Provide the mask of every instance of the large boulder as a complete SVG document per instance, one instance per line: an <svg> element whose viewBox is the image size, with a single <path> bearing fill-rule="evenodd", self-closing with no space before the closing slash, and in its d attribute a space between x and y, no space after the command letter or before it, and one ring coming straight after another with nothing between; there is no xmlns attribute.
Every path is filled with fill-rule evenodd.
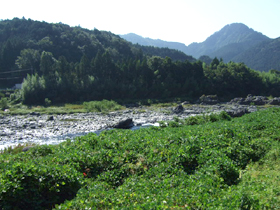
<svg viewBox="0 0 280 210"><path fill-rule="evenodd" d="M228 111L226 112L232 117L240 117L248 113L250 113L247 108L239 108L239 109Z"/></svg>
<svg viewBox="0 0 280 210"><path fill-rule="evenodd" d="M280 105L280 98L278 97L276 97L270 100L268 100L268 104L273 105Z"/></svg>
<svg viewBox="0 0 280 210"><path fill-rule="evenodd" d="M122 129L129 129L133 127L134 125L133 120L130 118L123 120L112 126L113 128Z"/></svg>
<svg viewBox="0 0 280 210"><path fill-rule="evenodd" d="M203 105L213 105L218 103L219 101L217 95L203 95L199 98L198 103L199 103Z"/></svg>
<svg viewBox="0 0 280 210"><path fill-rule="evenodd" d="M25 147L21 150L24 152L26 152L30 149L34 147L35 146L29 146Z"/></svg>
<svg viewBox="0 0 280 210"><path fill-rule="evenodd" d="M184 108L181 104L177 106L173 109L173 113L178 114L182 113L183 111L184 113Z"/></svg>
<svg viewBox="0 0 280 210"><path fill-rule="evenodd" d="M245 102L245 104L249 105L253 104L251 105L265 105L267 103L268 99L267 97L263 96L256 96L248 95L244 102Z"/></svg>
<svg viewBox="0 0 280 210"><path fill-rule="evenodd" d="M245 98L237 97L239 98L235 98L233 99L228 103L233 104L240 104L240 105L244 104Z"/></svg>
<svg viewBox="0 0 280 210"><path fill-rule="evenodd" d="M229 103L233 104L246 105L264 105L268 103L269 101L267 97L263 96L253 96L250 94L245 98L236 98L232 99Z"/></svg>

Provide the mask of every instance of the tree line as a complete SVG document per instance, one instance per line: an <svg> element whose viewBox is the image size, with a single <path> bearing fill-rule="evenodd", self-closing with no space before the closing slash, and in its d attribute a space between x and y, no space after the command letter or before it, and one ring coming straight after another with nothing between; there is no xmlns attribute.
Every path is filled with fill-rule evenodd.
<svg viewBox="0 0 280 210"><path fill-rule="evenodd" d="M78 63L70 62L62 55L57 59L49 52L44 51L40 54L38 51L30 49L21 50L21 54L16 61L19 68L26 68L31 65L34 70L33 74L28 76L24 80L22 88L22 95L24 104L43 104L46 99L50 100L55 103L60 103L95 100L110 99L116 100L125 99L155 99L178 98L188 98L193 99L205 94L216 94L222 98L229 98L245 96L249 94L260 95L272 95L277 96L280 89L280 72L275 70L265 73L258 72L248 68L245 64L232 62L226 63L216 58L208 65L200 61L193 62L185 61L173 61L170 57L162 58L158 56L146 57L139 59L128 58L115 63L107 50L103 53L99 51L95 57L90 58L84 54Z"/></svg>
<svg viewBox="0 0 280 210"><path fill-rule="evenodd" d="M46 100L55 103L110 99L148 99L185 98L195 99L203 94L216 94L222 98L242 97L248 94L277 96L280 88L279 71L273 70L265 73L252 70L242 63L236 63L232 62L226 63L216 58L213 60L206 56L201 56L199 61L178 51L165 48L146 47L132 44L109 32L104 31L84 29L80 27L71 27L61 23L51 24L44 22L15 18L11 20L0 21L0 86L11 87L16 83L21 83L24 77L22 92L23 102L27 104L42 104ZM9 73L10 81L6 73Z"/></svg>

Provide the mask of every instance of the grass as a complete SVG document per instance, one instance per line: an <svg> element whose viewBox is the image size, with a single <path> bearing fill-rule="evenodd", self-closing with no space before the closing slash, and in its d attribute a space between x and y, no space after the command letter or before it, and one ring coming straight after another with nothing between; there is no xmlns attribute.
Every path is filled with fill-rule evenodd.
<svg viewBox="0 0 280 210"><path fill-rule="evenodd" d="M44 107L46 106L28 106L20 104L11 105L10 103L9 107L9 111L5 113L2 109L0 112L0 114L22 115L29 114L33 112L34 112L42 114L71 114L76 113L97 112L101 112L106 113L112 111L121 110L125 108L113 101L109 101L105 100L102 101L97 101L85 102L82 104L69 104L55 105Z"/></svg>
<svg viewBox="0 0 280 210"><path fill-rule="evenodd" d="M116 102L111 100L112 101L105 100L101 100L103 101L98 101L84 102L83 105L85 109L89 112L99 112L106 113L110 111L115 111L124 109L124 107L120 105Z"/></svg>
<svg viewBox="0 0 280 210"><path fill-rule="evenodd" d="M22 150L26 147L30 147L37 146L37 144L33 143L22 143L24 144L19 144L15 146L10 146L6 148L3 149L5 150L0 150L0 155L1 153L3 154L7 154L14 155L22 152Z"/></svg>

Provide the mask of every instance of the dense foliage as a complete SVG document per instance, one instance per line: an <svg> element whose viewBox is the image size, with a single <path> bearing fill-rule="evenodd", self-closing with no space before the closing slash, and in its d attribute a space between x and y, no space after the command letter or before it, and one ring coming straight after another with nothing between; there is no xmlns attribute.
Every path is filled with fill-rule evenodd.
<svg viewBox="0 0 280 210"><path fill-rule="evenodd" d="M99 51L96 56L90 59L84 54L79 63L73 64L68 62L64 56L60 56L57 61L52 54L44 51L41 56L40 60L39 69L35 71L35 75L28 75L23 84L22 89L23 102L27 104L44 104L46 98L55 103L62 102L87 101L93 100L112 99L116 100L125 99L142 99L155 98L159 99L180 97L181 98L197 98L203 94L216 94L221 98L230 99L234 97L243 97L249 94L258 95L268 95L278 96L280 89L280 74L276 71L271 71L267 73L261 73L250 69L242 63L235 63L231 62L227 64L216 58L208 65L199 61L194 63L177 61L175 62L167 57L164 59L160 57L154 56L145 59L129 59L122 62L114 63L108 51L102 54Z"/></svg>
<svg viewBox="0 0 280 210"><path fill-rule="evenodd" d="M279 124L280 109L270 109L249 114L237 119L231 119L226 113L208 115L189 118L185 120L175 119L167 124L162 122L162 127L155 127L133 131L129 130L110 130L102 132L99 136L93 133L83 137L79 137L74 141L69 140L56 146L37 146L24 153L13 154L4 152L0 156L0 208L4 210L9 209L103 209L177 209L181 208L190 209L278 209L280 205L279 195L280 191L278 173L280 166Z"/></svg>
<svg viewBox="0 0 280 210"><path fill-rule="evenodd" d="M22 99L25 104L43 104L75 102L79 101L136 99L188 98L195 99L204 94L216 94L221 98L228 98L245 96L249 94L258 95L269 95L278 96L280 88L279 81L279 74L275 71L262 74L252 70L241 63L226 63L216 58L209 63L209 57L203 55L202 59L205 63L193 60L193 58L178 51L165 48L146 47L132 44L109 32L83 29L79 27L70 27L61 23L55 24L15 18L16 19L0 21L0 63L1 87L10 84L21 83L25 77L22 87ZM169 54L171 57L164 56Z"/></svg>
<svg viewBox="0 0 280 210"><path fill-rule="evenodd" d="M117 35L104 31L100 31L96 29L92 30L88 30L80 27L71 27L62 23L52 24L44 22L15 18L12 20L4 20L0 21L0 78L1 86L12 86L16 83L21 83L24 76L28 73L32 74L37 69L38 71L40 60L40 56L43 51L50 52L57 59L61 56L74 63L79 62L81 57L85 55L90 58L95 57L99 50L102 55L106 50L110 54L114 62L124 59L128 59L143 58L143 53L140 46L133 45ZM175 50L166 49L162 51L157 48L153 50L154 55L159 55L164 57L168 56L175 60L184 60L188 58L186 55ZM149 53L149 49L141 48ZM16 71L19 67L24 71ZM17 56L21 56L19 60ZM14 63L17 60L17 65Z"/></svg>

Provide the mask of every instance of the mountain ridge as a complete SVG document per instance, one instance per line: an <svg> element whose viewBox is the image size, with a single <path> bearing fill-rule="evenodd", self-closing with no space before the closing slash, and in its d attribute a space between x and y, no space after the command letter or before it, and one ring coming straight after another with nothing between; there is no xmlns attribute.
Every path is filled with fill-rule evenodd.
<svg viewBox="0 0 280 210"><path fill-rule="evenodd" d="M234 61L235 62L243 62L251 68L261 71L268 71L272 68L273 69L280 70L279 64L277 64L277 59L280 58L280 51L278 45L280 45L278 42L273 41L277 39L272 39L266 36L261 33L254 30L246 25L242 23L232 23L226 25L221 29L210 36L204 41L199 43L194 42L187 46L182 43L173 42L169 42L161 40L155 40L148 38L144 38L140 36L130 33L131 36L121 35L119 36L133 43L141 43L144 45L150 45L160 47L170 47L168 48L180 50L186 54L198 59L202 56L208 56L212 58L222 58L224 62ZM268 57L263 54L259 57L254 55L258 55L259 45L261 45L262 49L267 47L272 49L276 52L272 57ZM262 63L268 63L270 64L265 66L258 61L263 60L264 56L269 60ZM274 48L270 44L275 44L276 46ZM253 53L253 55L249 56L248 53ZM257 65L254 63L260 63Z"/></svg>

